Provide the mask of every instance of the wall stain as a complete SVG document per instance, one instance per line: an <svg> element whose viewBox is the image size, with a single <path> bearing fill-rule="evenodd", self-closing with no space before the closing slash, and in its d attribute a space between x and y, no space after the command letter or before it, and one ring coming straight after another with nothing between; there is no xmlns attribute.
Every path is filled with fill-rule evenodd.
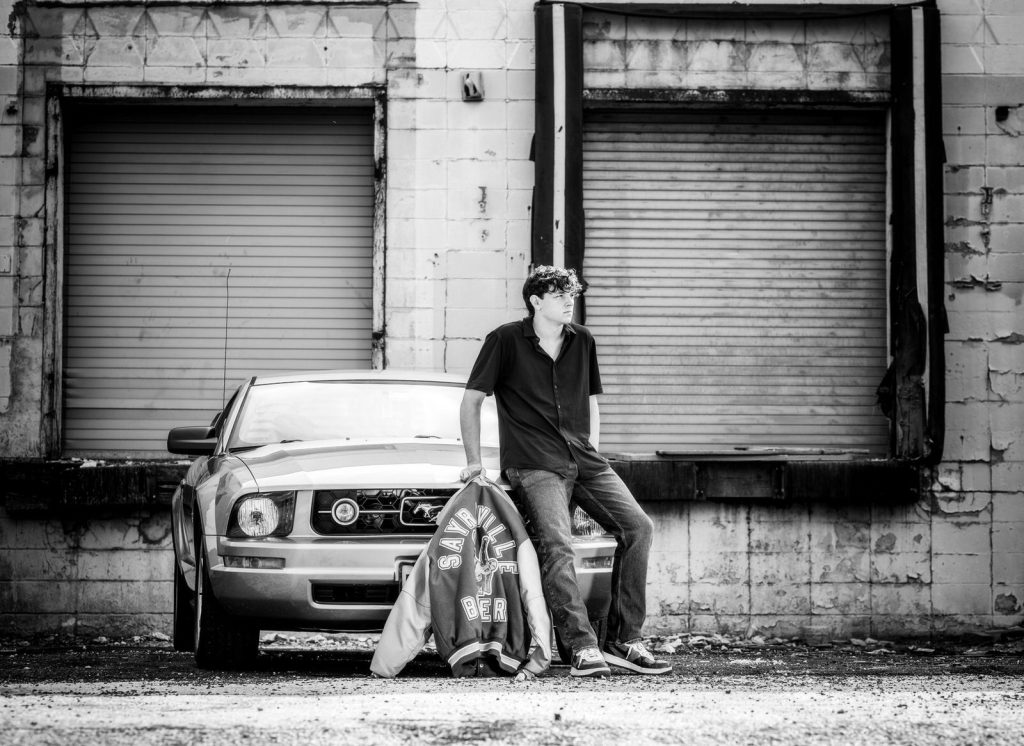
<svg viewBox="0 0 1024 746"><path fill-rule="evenodd" d="M879 537L876 541L874 549L875 553L892 553L895 547L897 538L894 533L886 533Z"/></svg>
<svg viewBox="0 0 1024 746"><path fill-rule="evenodd" d="M994 611L999 614L1015 614L1021 610L1021 606L1014 594L1000 594L996 596L994 603Z"/></svg>
<svg viewBox="0 0 1024 746"><path fill-rule="evenodd" d="M171 531L171 524L160 516L156 515L151 516L141 519L138 526L138 534L143 544L150 545L162 545L170 535Z"/></svg>

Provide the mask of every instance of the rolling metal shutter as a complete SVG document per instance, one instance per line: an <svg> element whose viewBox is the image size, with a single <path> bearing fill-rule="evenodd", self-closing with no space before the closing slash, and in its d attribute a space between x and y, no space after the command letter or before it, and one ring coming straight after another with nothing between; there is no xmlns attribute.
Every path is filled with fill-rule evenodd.
<svg viewBox="0 0 1024 746"><path fill-rule="evenodd" d="M888 446L888 425L875 403L875 391L886 369L886 153L883 115L871 113L731 115L634 112L590 114L585 124L584 155L585 260L587 323L597 338L606 393L602 398L602 450L626 452L777 449L784 450L820 449L885 454Z"/></svg>
<svg viewBox="0 0 1024 746"><path fill-rule="evenodd" d="M64 439L66 455L119 456L166 456L165 439L170 426L207 423L239 381L253 374L339 367L369 368L371 356L372 226L374 204L372 112L364 108L283 110L252 107L95 106L75 113L70 122L67 146L67 228Z"/></svg>

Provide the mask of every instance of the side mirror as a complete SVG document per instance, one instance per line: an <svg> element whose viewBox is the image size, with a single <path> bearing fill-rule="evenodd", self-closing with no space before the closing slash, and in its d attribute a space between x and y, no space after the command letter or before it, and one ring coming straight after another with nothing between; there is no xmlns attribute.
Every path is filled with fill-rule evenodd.
<svg viewBox="0 0 1024 746"><path fill-rule="evenodd" d="M207 426L174 427L169 433L167 439L167 450L174 454L199 456L204 455L212 455L215 449L217 440L215 428Z"/></svg>

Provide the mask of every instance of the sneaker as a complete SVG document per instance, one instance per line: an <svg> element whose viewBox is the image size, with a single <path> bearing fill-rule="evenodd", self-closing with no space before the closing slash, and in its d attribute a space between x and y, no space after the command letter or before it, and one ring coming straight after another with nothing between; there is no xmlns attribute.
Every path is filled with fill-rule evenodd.
<svg viewBox="0 0 1024 746"><path fill-rule="evenodd" d="M656 675L670 673L673 667L668 662L655 659L640 640L627 643L606 643L603 657L610 664L641 674Z"/></svg>
<svg viewBox="0 0 1024 746"><path fill-rule="evenodd" d="M600 650L596 647L589 647L573 653L571 664L570 675L580 677L592 676L597 677L605 677L610 676L611 671Z"/></svg>

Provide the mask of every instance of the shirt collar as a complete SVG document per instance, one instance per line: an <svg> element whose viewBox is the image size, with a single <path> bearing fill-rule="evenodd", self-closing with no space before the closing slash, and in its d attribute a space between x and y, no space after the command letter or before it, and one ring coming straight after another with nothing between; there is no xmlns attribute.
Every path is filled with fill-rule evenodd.
<svg viewBox="0 0 1024 746"><path fill-rule="evenodd" d="M527 316L522 321L522 331L525 337L539 340L539 337L535 331L533 321L533 317ZM570 335L575 335L576 331L571 324L563 324L563 333Z"/></svg>

